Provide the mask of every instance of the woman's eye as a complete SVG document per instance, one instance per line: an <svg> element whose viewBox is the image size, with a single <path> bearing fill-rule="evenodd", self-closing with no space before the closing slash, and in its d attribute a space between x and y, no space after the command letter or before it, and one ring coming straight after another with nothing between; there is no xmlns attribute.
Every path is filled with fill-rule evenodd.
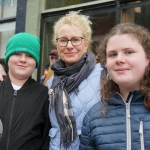
<svg viewBox="0 0 150 150"><path fill-rule="evenodd" d="M66 40L61 40L61 42L66 42Z"/></svg>
<svg viewBox="0 0 150 150"><path fill-rule="evenodd" d="M67 39L60 39L60 42L65 43L63 42L67 42Z"/></svg>
<svg viewBox="0 0 150 150"><path fill-rule="evenodd" d="M80 40L76 38L75 38L71 40L74 42L78 42Z"/></svg>

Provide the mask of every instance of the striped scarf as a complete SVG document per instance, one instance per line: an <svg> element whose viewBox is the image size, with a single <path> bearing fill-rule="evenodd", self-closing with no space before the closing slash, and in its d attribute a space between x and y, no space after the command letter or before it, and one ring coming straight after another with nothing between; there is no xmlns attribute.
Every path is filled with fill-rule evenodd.
<svg viewBox="0 0 150 150"><path fill-rule="evenodd" d="M51 68L54 72L54 77L52 85L50 89L49 90L50 110L54 109L58 123L60 128L61 138L61 143L65 146L63 147L68 147L72 141L73 142L76 139L77 135L75 118L74 117L71 105L69 94L70 93L74 91L77 95L78 91L78 87L83 80L87 78L92 71L96 63L95 57L93 53L89 52L85 53L79 61L73 65L69 67L66 67L64 62L61 59L54 63Z"/></svg>

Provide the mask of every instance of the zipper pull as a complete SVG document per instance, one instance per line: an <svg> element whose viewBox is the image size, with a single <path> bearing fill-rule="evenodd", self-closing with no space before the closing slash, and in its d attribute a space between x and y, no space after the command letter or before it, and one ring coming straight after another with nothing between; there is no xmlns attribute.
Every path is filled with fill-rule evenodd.
<svg viewBox="0 0 150 150"><path fill-rule="evenodd" d="M144 138L143 125L143 121L140 121L139 132L140 136L141 150L144 150Z"/></svg>
<svg viewBox="0 0 150 150"><path fill-rule="evenodd" d="M17 90L14 91L14 96L17 96Z"/></svg>
<svg viewBox="0 0 150 150"><path fill-rule="evenodd" d="M143 133L143 121L140 121L139 134L142 135Z"/></svg>

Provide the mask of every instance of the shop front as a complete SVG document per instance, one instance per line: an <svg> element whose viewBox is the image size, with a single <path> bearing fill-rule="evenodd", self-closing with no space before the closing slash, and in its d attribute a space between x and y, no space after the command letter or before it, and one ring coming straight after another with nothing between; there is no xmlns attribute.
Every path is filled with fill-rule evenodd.
<svg viewBox="0 0 150 150"><path fill-rule="evenodd" d="M87 16L91 20L92 24L92 32L93 30L92 39L92 46L91 50L96 56L99 53L98 48L101 41L106 33L116 24L124 22L133 22L144 26L150 29L150 15L149 11L150 7L150 0L41 0L0 0L0 61L3 61L4 57L6 43L9 38L16 33L23 32L27 32L35 35L41 38L41 58L40 65L39 69L34 72L33 77L39 81L41 76L42 76L44 71L44 67L49 61L49 51L55 48L52 44L51 40L53 35L53 26L56 20L62 16L70 11L79 11Z"/></svg>

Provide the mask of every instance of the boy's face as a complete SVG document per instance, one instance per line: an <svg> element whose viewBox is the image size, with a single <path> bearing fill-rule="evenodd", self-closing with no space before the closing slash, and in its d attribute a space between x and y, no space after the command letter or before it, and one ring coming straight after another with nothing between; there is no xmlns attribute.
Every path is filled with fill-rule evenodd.
<svg viewBox="0 0 150 150"><path fill-rule="evenodd" d="M28 79L31 75L35 69L36 65L36 62L28 53L18 52L16 53L15 53L9 57L8 63L9 71L9 76L15 78L15 79L24 80Z"/></svg>

